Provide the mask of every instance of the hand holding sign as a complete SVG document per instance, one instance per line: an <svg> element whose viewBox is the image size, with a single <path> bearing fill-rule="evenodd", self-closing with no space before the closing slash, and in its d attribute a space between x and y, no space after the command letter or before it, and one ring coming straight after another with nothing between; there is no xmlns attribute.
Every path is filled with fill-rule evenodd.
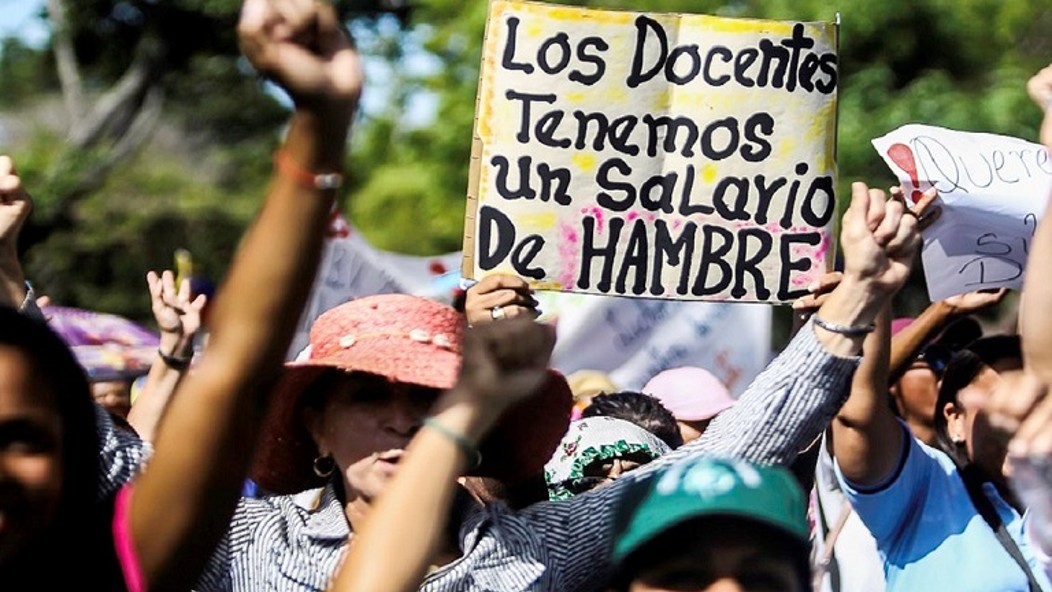
<svg viewBox="0 0 1052 592"><path fill-rule="evenodd" d="M507 319L525 316L536 318L539 314L537 303L527 282L518 276L506 274L495 274L486 277L468 289L466 295L465 312L469 325L479 325L495 320Z"/></svg>
<svg viewBox="0 0 1052 592"><path fill-rule="evenodd" d="M941 216L926 229L923 258L929 296L933 302L960 294L988 288L1020 289L1031 241L1052 184L1052 158L1044 147L1014 138L989 134L959 132L926 125L907 125L873 141L873 145L902 183L904 194L911 195L917 190L933 188L939 192Z"/></svg>
<svg viewBox="0 0 1052 592"><path fill-rule="evenodd" d="M864 183L855 181L852 185L852 202L843 219L841 241L845 265L844 275L854 280L868 282L879 292L888 295L895 293L905 282L909 275L914 254L921 241L916 221L934 199L933 194L920 202L914 211L908 210L905 203L897 199L888 199L882 190L871 189Z"/></svg>

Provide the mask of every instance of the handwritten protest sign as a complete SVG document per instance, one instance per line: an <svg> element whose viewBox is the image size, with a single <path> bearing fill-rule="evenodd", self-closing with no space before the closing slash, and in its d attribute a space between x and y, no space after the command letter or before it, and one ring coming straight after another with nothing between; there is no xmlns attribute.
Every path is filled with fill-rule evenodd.
<svg viewBox="0 0 1052 592"><path fill-rule="evenodd" d="M939 219L925 231L922 256L929 295L933 301L974 290L1003 287L1017 289L1021 287L1031 238L1042 215L1052 187L1052 159L1044 147L1015 138L990 134L962 132L911 123L871 142L915 202L923 191L933 186L939 191L943 211Z"/></svg>
<svg viewBox="0 0 1052 592"><path fill-rule="evenodd" d="M479 90L464 243L464 276L475 279L493 272L516 273L542 289L656 298L785 302L804 294L807 286L825 271L833 250L837 81L837 26L831 23L802 23L594 10L535 3L495 0L490 5Z"/></svg>

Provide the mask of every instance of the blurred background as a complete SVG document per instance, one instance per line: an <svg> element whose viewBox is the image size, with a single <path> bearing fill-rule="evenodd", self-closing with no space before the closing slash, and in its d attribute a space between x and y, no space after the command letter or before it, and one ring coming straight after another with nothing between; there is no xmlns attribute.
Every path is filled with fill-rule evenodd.
<svg viewBox="0 0 1052 592"><path fill-rule="evenodd" d="M203 286L219 281L243 230L260 203L288 106L285 97L259 80L238 54L234 32L240 0L0 0L0 152L13 155L37 206L22 239L27 274L54 303L110 312L145 321L151 318L144 276L147 270L175 267L174 252L185 248L193 257L188 272ZM1036 140L1040 112L1027 98L1024 86L1029 76L1052 60L1052 2L1045 0L731 0L589 0L563 3L601 7L799 20L831 20L842 13L839 154L841 202L852 179L886 187L895 181L868 141L910 121ZM421 256L460 249L476 87L487 0L344 0L336 3L364 54L369 84L352 141L349 188L342 205L352 223L378 248ZM928 302L919 272L898 301L898 316L917 314ZM1015 297L981 319L987 326L1009 331L1015 325ZM788 334L789 309L781 306L775 315L774 347Z"/></svg>

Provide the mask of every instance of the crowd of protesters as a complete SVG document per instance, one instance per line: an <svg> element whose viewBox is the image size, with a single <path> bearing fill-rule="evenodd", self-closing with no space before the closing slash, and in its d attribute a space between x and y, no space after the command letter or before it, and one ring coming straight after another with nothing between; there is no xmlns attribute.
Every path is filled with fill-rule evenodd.
<svg viewBox="0 0 1052 592"><path fill-rule="evenodd" d="M347 137L363 83L357 51L330 6L310 0L245 0L238 29L243 54L256 70L289 93L295 109L275 162L270 189L212 303L167 271L147 273L148 292L161 337L159 353L133 400L127 384L91 385L67 345L50 328L18 261L16 242L33 205L10 157L0 157L0 587L6 590L393 591L685 591L1052 590L1052 397L1052 282L1052 222L1041 222L1031 247L1017 333L985 336L971 314L1000 303L1005 291L968 293L935 303L915 318L896 318L890 301L910 276L925 228L939 215L934 190L911 206L896 188L887 193L856 181L839 229L844 270L827 275L796 306L801 323L785 348L737 398L703 368L675 368L656 375L638 392L622 391L601 373L565 377L549 368L555 333L537 318L537 302L523 278L492 274L469 289L460 309L408 294L358 298L322 314L311 327L309 346L291 363L284 360L320 257L323 231L342 181ZM1052 149L1052 65L1031 77L1028 93L1046 113L1040 139Z"/></svg>

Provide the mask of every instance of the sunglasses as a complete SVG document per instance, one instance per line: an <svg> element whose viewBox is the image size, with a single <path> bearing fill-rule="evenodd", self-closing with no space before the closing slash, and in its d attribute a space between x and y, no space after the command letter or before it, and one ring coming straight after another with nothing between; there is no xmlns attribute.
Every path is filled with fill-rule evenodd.
<svg viewBox="0 0 1052 592"><path fill-rule="evenodd" d="M941 378L954 352L945 346L933 344L928 346L917 356L917 360L925 362L937 377Z"/></svg>

